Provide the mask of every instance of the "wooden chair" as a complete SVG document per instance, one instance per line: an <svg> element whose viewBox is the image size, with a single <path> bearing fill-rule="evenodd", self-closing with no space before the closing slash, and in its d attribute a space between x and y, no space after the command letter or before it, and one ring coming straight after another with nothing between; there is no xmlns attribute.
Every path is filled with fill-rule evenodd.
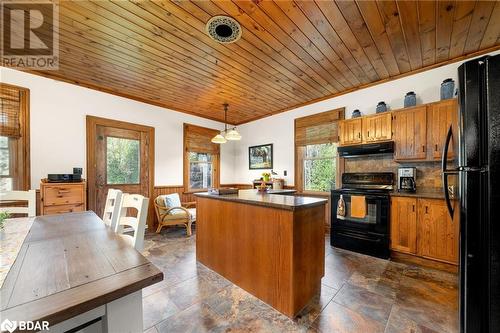
<svg viewBox="0 0 500 333"><path fill-rule="evenodd" d="M124 237L136 250L141 251L143 250L144 238L148 208L149 198L136 194L128 194L126 193L122 195L122 200L120 208L120 215L116 227L116 232ZM134 208L138 211L135 217L126 215L129 208ZM133 230L133 235L129 235L128 233L124 233L124 226L130 226Z"/></svg>
<svg viewBox="0 0 500 333"><path fill-rule="evenodd" d="M27 214L28 217L32 217L36 216L36 190L30 190L28 191L9 191L0 193L0 202L10 202L5 205L12 203L16 201L27 201L27 207L17 206L6 206L0 207L0 212L7 212L13 214Z"/></svg>
<svg viewBox="0 0 500 333"><path fill-rule="evenodd" d="M123 191L114 189L109 189L107 195L106 202L102 218L104 223L108 226L113 230L117 230L116 229L117 222L120 216L120 206L121 206Z"/></svg>
<svg viewBox="0 0 500 333"><path fill-rule="evenodd" d="M178 193L166 195L161 195L156 198L154 202L155 210L158 221L158 227L155 233L160 233L163 226L185 225L188 237L192 235L191 224L196 221L196 208L188 208L191 207L195 207L196 202L189 202L181 203ZM166 205L168 200L171 204Z"/></svg>

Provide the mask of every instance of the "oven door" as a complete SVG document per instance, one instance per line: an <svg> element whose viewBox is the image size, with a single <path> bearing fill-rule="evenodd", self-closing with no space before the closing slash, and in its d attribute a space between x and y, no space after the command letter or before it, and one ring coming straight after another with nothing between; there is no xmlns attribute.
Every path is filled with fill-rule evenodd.
<svg viewBox="0 0 500 333"><path fill-rule="evenodd" d="M384 236L388 234L389 208L389 196L382 194L375 194L360 192L354 193L348 193L332 192L332 228L339 227L379 234ZM366 214L364 218L351 217L351 195L358 195L365 196L366 204ZM340 194L342 194L345 204L345 216L337 216L337 210L338 202L340 198Z"/></svg>

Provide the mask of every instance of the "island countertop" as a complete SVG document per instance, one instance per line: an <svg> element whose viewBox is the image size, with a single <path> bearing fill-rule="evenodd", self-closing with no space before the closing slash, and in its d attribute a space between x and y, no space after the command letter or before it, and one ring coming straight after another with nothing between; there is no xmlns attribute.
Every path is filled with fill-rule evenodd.
<svg viewBox="0 0 500 333"><path fill-rule="evenodd" d="M207 192L200 193L196 193L195 196L219 200L237 202L260 206L290 210L296 210L321 205L326 203L327 199L309 197L305 196L298 196L286 195L286 193L294 193L289 190L273 190L267 193L261 193L256 190L253 189L249 190L239 190L238 194L220 195L211 194Z"/></svg>

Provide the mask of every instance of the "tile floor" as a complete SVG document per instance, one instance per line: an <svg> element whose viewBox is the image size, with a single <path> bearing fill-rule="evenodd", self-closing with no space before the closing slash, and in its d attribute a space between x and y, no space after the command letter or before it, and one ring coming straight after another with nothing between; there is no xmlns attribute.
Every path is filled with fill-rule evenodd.
<svg viewBox="0 0 500 333"><path fill-rule="evenodd" d="M164 272L164 280L143 290L144 331L148 333L177 332L384 332L458 332L458 292L456 275L392 262L333 248L329 244L329 238L325 240L326 253L325 270L321 291L296 319L291 320L211 270L196 262L195 253L195 236L186 239L184 229L169 228L160 235L147 234L144 254Z"/></svg>

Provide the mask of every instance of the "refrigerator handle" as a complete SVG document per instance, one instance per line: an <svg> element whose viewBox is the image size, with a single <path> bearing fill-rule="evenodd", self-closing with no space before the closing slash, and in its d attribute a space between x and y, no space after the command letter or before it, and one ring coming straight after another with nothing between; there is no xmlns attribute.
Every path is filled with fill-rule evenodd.
<svg viewBox="0 0 500 333"><path fill-rule="evenodd" d="M454 215L454 209L450 199L448 188L448 176L451 174L458 174L458 170L447 170L447 161L448 151L450 143L452 136L452 126L450 125L443 148L442 159L441 163L442 167L442 176L444 195L449 214L452 220Z"/></svg>

